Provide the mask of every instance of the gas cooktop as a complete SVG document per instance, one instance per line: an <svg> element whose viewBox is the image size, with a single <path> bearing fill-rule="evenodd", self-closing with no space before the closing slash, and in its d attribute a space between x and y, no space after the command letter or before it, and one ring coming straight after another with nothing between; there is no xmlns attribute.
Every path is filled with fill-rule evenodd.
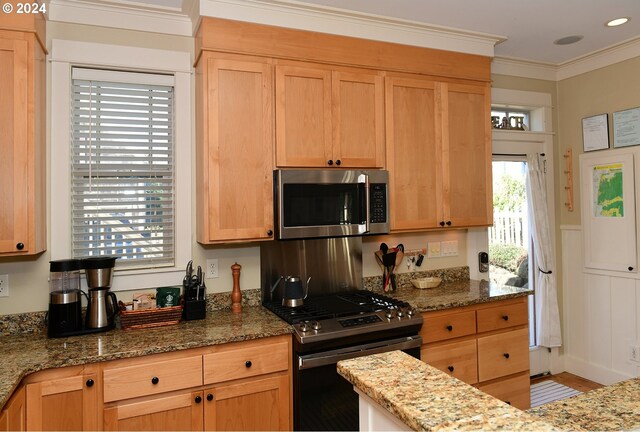
<svg viewBox="0 0 640 432"><path fill-rule="evenodd" d="M422 317L408 303L366 290L359 290L321 296L305 298L303 306L297 307L282 306L279 301L264 302L263 305L283 320L293 325L296 337L299 343L307 343L334 339L356 335L406 327L419 327L422 323Z"/></svg>

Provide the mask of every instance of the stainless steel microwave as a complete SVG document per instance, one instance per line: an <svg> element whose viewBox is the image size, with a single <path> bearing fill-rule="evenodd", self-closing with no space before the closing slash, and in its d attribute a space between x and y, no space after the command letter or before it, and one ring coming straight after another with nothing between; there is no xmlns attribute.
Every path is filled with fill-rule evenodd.
<svg viewBox="0 0 640 432"><path fill-rule="evenodd" d="M382 234L389 233L388 171L382 170L301 170L274 170L274 180L277 235L279 239L292 239Z"/></svg>

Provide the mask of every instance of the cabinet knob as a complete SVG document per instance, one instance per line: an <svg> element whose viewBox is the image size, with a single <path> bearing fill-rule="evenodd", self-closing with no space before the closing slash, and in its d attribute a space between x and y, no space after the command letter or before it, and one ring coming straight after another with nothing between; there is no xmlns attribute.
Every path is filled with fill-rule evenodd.
<svg viewBox="0 0 640 432"><path fill-rule="evenodd" d="M509 320L509 316L507 315L503 315L502 318L504 321L508 321Z"/></svg>
<svg viewBox="0 0 640 432"><path fill-rule="evenodd" d="M252 362L249 360L248 359L245 363L246 368L250 368L252 366Z"/></svg>
<svg viewBox="0 0 640 432"><path fill-rule="evenodd" d="M503 356L507 359L509 359L510 356L509 353L504 353Z"/></svg>
<svg viewBox="0 0 640 432"><path fill-rule="evenodd" d="M451 226L452 224L452 222L451 221L447 221L446 224L447 226Z"/></svg>
<svg viewBox="0 0 640 432"><path fill-rule="evenodd" d="M198 396L195 397L195 401L197 404L201 403L202 399L202 397L198 395Z"/></svg>
<svg viewBox="0 0 640 432"><path fill-rule="evenodd" d="M273 235L273 230L269 229L268 231L267 229L267 234L269 237Z"/></svg>
<svg viewBox="0 0 640 432"><path fill-rule="evenodd" d="M448 331L452 331L453 330L453 326L451 325L447 325L446 328Z"/></svg>
<svg viewBox="0 0 640 432"><path fill-rule="evenodd" d="M336 160L336 165L340 166L341 164L341 160L337 159L339 160Z"/></svg>
<svg viewBox="0 0 640 432"><path fill-rule="evenodd" d="M447 369L451 372L455 371L454 370L454 366L448 366Z"/></svg>
<svg viewBox="0 0 640 432"><path fill-rule="evenodd" d="M633 271L634 269L634 267L630 266L628 268L629 271Z"/></svg>
<svg viewBox="0 0 640 432"><path fill-rule="evenodd" d="M157 385L159 382L159 378L155 376L154 376L151 381L153 385Z"/></svg>
<svg viewBox="0 0 640 432"><path fill-rule="evenodd" d="M445 222L444 221L440 221L439 224L441 226L445 226Z"/></svg>
<svg viewBox="0 0 640 432"><path fill-rule="evenodd" d="M19 250L23 250L24 248L24 243L20 242L16 244L16 248Z"/></svg>
<svg viewBox="0 0 640 432"><path fill-rule="evenodd" d="M328 165L333 165L333 160L328 160Z"/></svg>
<svg viewBox="0 0 640 432"><path fill-rule="evenodd" d="M209 393L206 397L207 401L212 401L214 398L213 394Z"/></svg>
<svg viewBox="0 0 640 432"><path fill-rule="evenodd" d="M92 379L88 379L86 382L86 386L88 387L92 387L94 384L94 380Z"/></svg>
<svg viewBox="0 0 640 432"><path fill-rule="evenodd" d="M512 405L510 401L505 401L508 405Z"/></svg>

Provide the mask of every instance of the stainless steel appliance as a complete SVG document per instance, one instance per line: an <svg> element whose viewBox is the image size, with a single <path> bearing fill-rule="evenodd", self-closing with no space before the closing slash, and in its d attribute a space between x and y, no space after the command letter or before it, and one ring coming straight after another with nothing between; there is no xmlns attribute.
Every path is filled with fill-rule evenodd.
<svg viewBox="0 0 640 432"><path fill-rule="evenodd" d="M80 274L81 264L80 260L72 259L50 261L50 266L49 285L50 289L49 300L49 306L47 318L48 337L62 337L75 334L82 329L83 323L81 309L81 303L82 297L80 287Z"/></svg>
<svg viewBox="0 0 640 432"><path fill-rule="evenodd" d="M114 327L116 317L118 313L117 299L114 293L110 292L112 281L116 257L104 256L99 256L82 259L82 266L85 270L88 289L88 301L86 314L85 327L97 331L104 330L108 330Z"/></svg>
<svg viewBox="0 0 640 432"><path fill-rule="evenodd" d="M294 430L359 430L358 398L351 385L336 373L336 363L341 360L400 349L419 359L422 340L418 333L423 323L422 316L406 303L362 289L362 240L358 237L267 242L261 245L262 301L264 306L294 327L293 363L294 367ZM303 278L312 277L314 281L310 286L303 306L294 307L282 306L282 292L270 289L281 274L299 274Z"/></svg>
<svg viewBox="0 0 640 432"><path fill-rule="evenodd" d="M389 233L388 171L382 170L337 170L274 170L274 177L277 235L278 239L294 239L348 236Z"/></svg>

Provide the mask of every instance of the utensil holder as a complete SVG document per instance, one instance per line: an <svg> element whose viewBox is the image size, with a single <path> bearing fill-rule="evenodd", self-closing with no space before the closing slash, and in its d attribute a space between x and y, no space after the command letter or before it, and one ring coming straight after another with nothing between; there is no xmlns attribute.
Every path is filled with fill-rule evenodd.
<svg viewBox="0 0 640 432"><path fill-rule="evenodd" d="M195 320L204 319L206 316L206 299L197 300L186 300L184 303L184 315L183 313L184 320Z"/></svg>

